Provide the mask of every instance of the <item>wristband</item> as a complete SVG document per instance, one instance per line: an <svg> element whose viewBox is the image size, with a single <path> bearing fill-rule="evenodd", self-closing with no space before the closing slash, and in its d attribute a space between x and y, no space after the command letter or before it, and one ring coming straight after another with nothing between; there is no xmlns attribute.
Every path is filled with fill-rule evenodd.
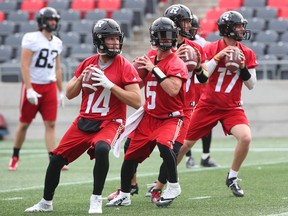
<svg viewBox="0 0 288 216"><path fill-rule="evenodd" d="M208 72L207 71L202 69L202 73L198 74L196 74L196 76L199 82L202 83L206 83L208 79Z"/></svg>
<svg viewBox="0 0 288 216"><path fill-rule="evenodd" d="M201 67L197 69L197 68L193 70L197 73L202 72L202 66L199 66Z"/></svg>
<svg viewBox="0 0 288 216"><path fill-rule="evenodd" d="M243 81L246 81L250 79L251 77L251 75L246 66L242 69L240 69L240 75Z"/></svg>
<svg viewBox="0 0 288 216"><path fill-rule="evenodd" d="M220 60L216 55L212 58L216 61L214 62L219 62Z"/></svg>
<svg viewBox="0 0 288 216"><path fill-rule="evenodd" d="M159 83L163 82L167 77L156 65L152 70L152 73L155 77Z"/></svg>

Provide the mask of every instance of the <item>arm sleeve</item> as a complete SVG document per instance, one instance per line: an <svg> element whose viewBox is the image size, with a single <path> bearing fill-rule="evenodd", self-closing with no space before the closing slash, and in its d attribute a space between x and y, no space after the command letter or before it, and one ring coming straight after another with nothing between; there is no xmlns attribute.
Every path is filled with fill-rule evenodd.
<svg viewBox="0 0 288 216"><path fill-rule="evenodd" d="M252 90L254 87L257 81L256 74L256 69L254 68L250 68L252 69L248 69L248 70L251 75L250 79L246 81L244 81L245 86L250 90Z"/></svg>
<svg viewBox="0 0 288 216"><path fill-rule="evenodd" d="M211 60L207 61L206 60L206 64L208 71L209 76L208 74L208 76L209 78L214 71L217 65L217 62L212 58Z"/></svg>

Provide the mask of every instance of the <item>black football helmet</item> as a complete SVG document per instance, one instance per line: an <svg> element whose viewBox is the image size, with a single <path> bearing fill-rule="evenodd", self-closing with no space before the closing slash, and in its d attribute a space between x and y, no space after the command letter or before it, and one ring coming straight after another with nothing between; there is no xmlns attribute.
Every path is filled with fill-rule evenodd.
<svg viewBox="0 0 288 216"><path fill-rule="evenodd" d="M177 46L178 34L178 30L176 24L170 19L166 17L160 17L153 22L149 30L150 32L150 41L152 46L156 46L160 49L164 51L165 51ZM172 42L160 42L160 40L169 40Z"/></svg>
<svg viewBox="0 0 288 216"><path fill-rule="evenodd" d="M42 8L36 16L36 18L38 25L39 30L45 29L45 30L49 32L56 31L58 28L58 23L60 19L60 16L56 9L55 9L51 7L44 7L46 8ZM55 19L57 23L57 25L55 26L51 26L47 24L47 19Z"/></svg>
<svg viewBox="0 0 288 216"><path fill-rule="evenodd" d="M251 35L251 30L247 30L246 28L248 21L245 19L243 17L239 12L235 11L227 11L229 12L224 12L219 18L217 23L220 35L221 36L225 36L233 39L237 41L248 40L250 39ZM243 24L244 28L244 31L242 35L238 35L240 34L236 31L236 25L238 25L239 24Z"/></svg>
<svg viewBox="0 0 288 216"><path fill-rule="evenodd" d="M115 20L107 18L106 18L98 20L92 29L92 33L93 43L95 45L102 55L107 55L111 57L115 57L116 55L121 53L123 44L124 34L121 30L119 25ZM119 48L115 49L108 49L108 48L105 43L104 38L109 36L119 36Z"/></svg>
<svg viewBox="0 0 288 216"><path fill-rule="evenodd" d="M197 29L191 27L191 28L188 33L183 28L180 21L187 20L190 22L192 22L193 16L192 18L192 13L189 8L184 5L180 4L175 4L170 6L165 10L164 15L164 17L167 17L174 21L179 31L179 34L189 39L194 39L197 32Z"/></svg>
<svg viewBox="0 0 288 216"><path fill-rule="evenodd" d="M200 28L200 24L199 19L194 13L192 16L191 26L194 28L198 28L196 29Z"/></svg>

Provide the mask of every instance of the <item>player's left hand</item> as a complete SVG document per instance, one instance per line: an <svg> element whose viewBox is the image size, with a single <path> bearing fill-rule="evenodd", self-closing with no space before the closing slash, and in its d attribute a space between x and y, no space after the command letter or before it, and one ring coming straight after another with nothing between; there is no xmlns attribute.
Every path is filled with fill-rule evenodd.
<svg viewBox="0 0 288 216"><path fill-rule="evenodd" d="M105 75L103 71L101 69L94 67L92 68L95 72L92 73L92 77L91 79L96 82L92 84L93 86L97 87L101 86L105 88L110 90L115 84L108 79Z"/></svg>
<svg viewBox="0 0 288 216"><path fill-rule="evenodd" d="M58 106L61 106L63 109L65 106L65 94L62 90L61 92L59 92L58 102Z"/></svg>
<svg viewBox="0 0 288 216"><path fill-rule="evenodd" d="M241 60L240 69L242 69L246 66L245 63L245 58L246 60L244 53L243 54L242 50L240 50L240 58Z"/></svg>

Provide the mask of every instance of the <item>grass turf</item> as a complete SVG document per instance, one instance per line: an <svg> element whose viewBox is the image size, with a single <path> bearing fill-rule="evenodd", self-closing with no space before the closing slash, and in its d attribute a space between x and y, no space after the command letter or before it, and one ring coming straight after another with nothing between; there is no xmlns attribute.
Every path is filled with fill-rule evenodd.
<svg viewBox="0 0 288 216"><path fill-rule="evenodd" d="M238 177L242 179L240 185L244 190L245 194L243 198L234 197L225 184L225 179L232 160L235 141L231 137L222 139L213 139L211 155L221 166L217 168L205 168L197 167L190 170L185 168L184 160L178 167L179 175L182 193L168 208L159 208L152 204L149 198L144 197L147 189L145 185L156 180L161 159L157 150L145 161L139 166L138 173L139 194L132 197L132 205L127 207L104 207L107 201L103 199L103 215L124 215L128 216L155 215L186 215L207 216L239 215L263 216L288 215L287 194L288 183L287 178L288 149L287 144L287 139L258 138L253 140L249 154L242 167ZM48 156L45 150L43 141L27 141L20 154L21 158L18 170L14 172L8 171L8 163L12 153L12 141L0 141L0 214L4 216L27 215L24 210L38 202L42 196L44 177L48 162ZM88 155L84 154L76 161L69 165L69 171L61 172L61 179L54 198L54 213L35 213L32 215L55 215L59 216L78 215L88 215L89 201L92 188L92 170L94 161L90 161ZM120 159L115 159L111 152L110 161L110 168L103 194L104 198L119 187L120 170L123 158L123 152ZM199 142L193 149L193 156L199 165L202 146Z"/></svg>

